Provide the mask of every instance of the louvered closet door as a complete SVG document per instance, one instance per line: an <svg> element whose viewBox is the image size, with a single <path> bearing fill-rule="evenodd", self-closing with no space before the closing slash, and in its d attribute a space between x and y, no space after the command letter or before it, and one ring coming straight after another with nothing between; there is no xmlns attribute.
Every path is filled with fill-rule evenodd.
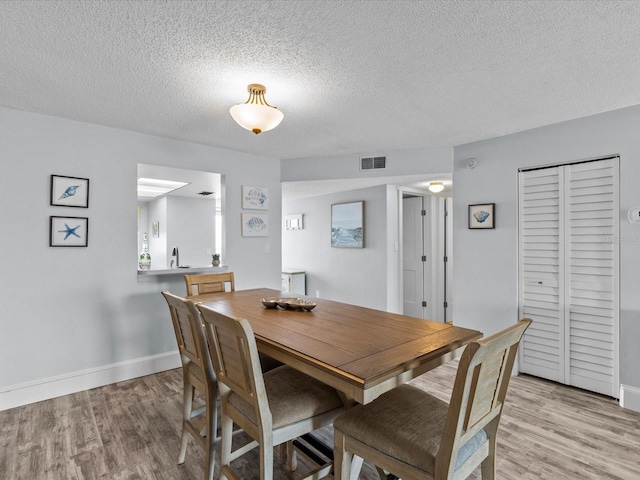
<svg viewBox="0 0 640 480"><path fill-rule="evenodd" d="M618 359L618 208L618 159L596 161L524 172L520 173L520 296L521 314L535 320L525 335L520 353L520 371L611 396L617 397L619 388Z"/></svg>
<svg viewBox="0 0 640 480"><path fill-rule="evenodd" d="M564 327L564 271L562 267L564 263L564 233L561 227L564 213L561 207L562 170L558 167L520 173L520 267L521 277L520 294L521 316L535 319L527 331L520 348L520 371L564 383L564 358L565 354Z"/></svg>
<svg viewBox="0 0 640 480"><path fill-rule="evenodd" d="M609 159L600 161L566 166L565 188L569 193L565 208L567 223L569 253L565 260L565 268L568 273L567 304L565 308L567 319L565 334L568 338L567 360L565 366L565 377L571 385L611 396L618 396L618 279L618 233L619 229L618 186L618 160Z"/></svg>

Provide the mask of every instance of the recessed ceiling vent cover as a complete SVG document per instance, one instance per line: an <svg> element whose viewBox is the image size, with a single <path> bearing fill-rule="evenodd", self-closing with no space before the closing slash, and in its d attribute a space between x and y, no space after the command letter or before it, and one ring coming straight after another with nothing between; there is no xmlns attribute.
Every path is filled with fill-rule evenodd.
<svg viewBox="0 0 640 480"><path fill-rule="evenodd" d="M360 170L386 169L386 157L382 156L377 157L360 157Z"/></svg>
<svg viewBox="0 0 640 480"><path fill-rule="evenodd" d="M197 195L206 196L212 195L215 192L203 191L198 193L197 194Z"/></svg>

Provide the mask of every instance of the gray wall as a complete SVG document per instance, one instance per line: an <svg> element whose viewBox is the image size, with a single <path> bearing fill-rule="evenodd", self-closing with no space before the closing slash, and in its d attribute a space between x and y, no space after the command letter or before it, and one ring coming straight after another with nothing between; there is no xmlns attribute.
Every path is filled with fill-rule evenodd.
<svg viewBox="0 0 640 480"><path fill-rule="evenodd" d="M315 297L317 291L321 292L319 297L383 310L387 310L387 284L388 270L387 259L388 247L387 232L395 229L387 226L387 186L380 186L283 202L283 215L304 214L304 230L282 230L282 254L283 268L306 272L307 295ZM331 204L365 201L365 248L331 248Z"/></svg>
<svg viewBox="0 0 640 480"><path fill-rule="evenodd" d="M0 227L2 231L2 266L0 272L0 328L2 343L0 350L0 407L3 400L50 378L49 390L59 380L73 383L72 378L124 366L177 349L165 302L159 292L164 288L184 295L184 283L181 277L139 281L137 273L136 164L143 163L222 173L226 181L226 228L227 236L225 262L236 275L236 288L243 289L261 286L280 287L281 228L271 228L269 238L242 238L240 232L241 184L268 187L270 194L269 218L274 227L281 224L280 162L276 159L251 155L0 107L0 156L3 171L0 180ZM89 216L89 248L52 248L48 246L49 215ZM51 174L90 178L90 201L88 209L49 206L49 183ZM271 253L266 255L264 245L271 243ZM76 385L79 389L94 386L90 383ZM247 141L255 140L248 132Z"/></svg>
<svg viewBox="0 0 640 480"><path fill-rule="evenodd" d="M620 154L620 381L624 384L640 388L640 349L638 343L640 336L640 225L627 222L627 210L633 206L640 206L640 190L637 183L640 178L640 106L628 108L489 140L461 146L454 149L454 305L454 320L456 324L479 329L488 335L515 322L518 315L518 203L517 168L571 162L616 154ZM467 230L467 206L471 204L496 202L496 230ZM473 157L479 162L475 169L466 169L466 160Z"/></svg>

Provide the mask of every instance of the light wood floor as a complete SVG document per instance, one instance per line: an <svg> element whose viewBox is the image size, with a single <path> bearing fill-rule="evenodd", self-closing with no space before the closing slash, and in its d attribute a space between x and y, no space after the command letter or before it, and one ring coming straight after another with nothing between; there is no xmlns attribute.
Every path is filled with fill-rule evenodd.
<svg viewBox="0 0 640 480"><path fill-rule="evenodd" d="M202 479L204 456L196 444L190 443L185 464L178 467L176 460L178 450L181 407L181 371L174 370L5 411L0 413L0 480L78 479L160 479L173 480ZM520 376L512 380L499 436L497 478L505 480L591 480L617 479L628 480L640 479L640 414L622 409L611 399L527 376ZM438 368L413 382L447 401L456 367L455 363ZM244 479L258 478L257 451L234 463ZM366 464L360 478L377 479L374 469ZM275 479L288 478L276 459ZM332 439L332 432L329 428L321 432L325 438ZM470 478L481 479L477 470Z"/></svg>

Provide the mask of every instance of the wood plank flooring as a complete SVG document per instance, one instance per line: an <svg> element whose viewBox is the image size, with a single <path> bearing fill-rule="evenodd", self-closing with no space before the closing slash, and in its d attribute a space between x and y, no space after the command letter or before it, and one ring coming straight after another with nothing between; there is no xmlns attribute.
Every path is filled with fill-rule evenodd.
<svg viewBox="0 0 640 480"><path fill-rule="evenodd" d="M194 443L189 444L185 465L176 465L179 442L182 389L181 370L174 370L0 412L0 480L58 480L123 479L202 480L204 455ZM512 379L499 435L497 478L505 480L607 480L632 480L640 478L640 414L621 408L611 399L524 375ZM432 394L448 401L457 365L454 361L412 381ZM257 450L233 463L244 479L258 478L259 462ZM288 474L275 458L274 479L286 479ZM360 479L378 479L371 465L365 464ZM323 438L330 440L333 434L330 427L320 431ZM481 479L479 469L469 479Z"/></svg>

